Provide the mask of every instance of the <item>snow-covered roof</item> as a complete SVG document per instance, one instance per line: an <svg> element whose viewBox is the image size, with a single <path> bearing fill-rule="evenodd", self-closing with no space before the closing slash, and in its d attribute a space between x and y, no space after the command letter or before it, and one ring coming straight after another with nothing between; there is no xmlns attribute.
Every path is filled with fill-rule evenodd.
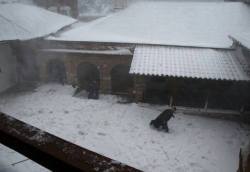
<svg viewBox="0 0 250 172"><path fill-rule="evenodd" d="M34 4L33 0L0 0L0 4L14 3L19 3L30 4Z"/></svg>
<svg viewBox="0 0 250 172"><path fill-rule="evenodd" d="M224 48L228 48L232 45L232 41L228 37L228 35L241 32L250 29L250 7L243 3L237 2L164 2L139 2L132 5L124 10L103 18L87 23L83 23L82 25L65 32L58 37L50 37L50 39L69 41L82 41L105 42L133 43L144 44L172 45L187 46L201 47Z"/></svg>
<svg viewBox="0 0 250 172"><path fill-rule="evenodd" d="M52 33L56 32L62 28L77 21L72 18L61 15L45 10L41 8L30 5L26 5L17 3L13 3L11 4L0 4L0 41L13 40L19 39L20 40L25 40L40 37L46 36Z"/></svg>
<svg viewBox="0 0 250 172"><path fill-rule="evenodd" d="M249 49L250 51L250 31L247 32L243 32L235 34L234 33L231 37L235 40L241 44L245 47ZM248 29L250 30L250 28Z"/></svg>
<svg viewBox="0 0 250 172"><path fill-rule="evenodd" d="M71 49L41 49L42 52L49 52L64 53L68 53L85 54L96 54L113 55L132 55L132 53L129 49L125 49L124 47L124 49L108 50L87 50Z"/></svg>
<svg viewBox="0 0 250 172"><path fill-rule="evenodd" d="M211 79L216 80L249 81L250 78L243 70L236 58L234 58L233 52L228 50L219 50L204 48L191 48L177 47L155 46L143 45L141 46L137 46L135 50L133 60L131 66L130 73L133 74L145 75L162 76L185 77L190 78Z"/></svg>

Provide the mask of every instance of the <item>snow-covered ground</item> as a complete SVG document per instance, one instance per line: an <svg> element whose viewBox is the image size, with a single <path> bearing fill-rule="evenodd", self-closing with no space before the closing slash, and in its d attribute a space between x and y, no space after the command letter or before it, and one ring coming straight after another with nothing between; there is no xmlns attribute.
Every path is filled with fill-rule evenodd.
<svg viewBox="0 0 250 172"><path fill-rule="evenodd" d="M250 127L233 122L186 115L178 112L174 118L169 122L170 133L159 132L150 128L148 123L154 118L166 107L162 106L156 106L145 104L121 104L117 103L118 98L114 96L101 95L100 100L89 100L83 97L71 97L74 91L71 86L62 86L54 84L49 84L38 87L35 92L20 93L15 95L9 95L0 97L0 110L32 125L56 135L76 144L132 166L148 172L235 172L238 165L238 157L239 149L242 145L247 144L250 133ZM29 160L14 166L10 164L26 159L3 146L0 146L0 171L13 172L28 171L32 168L34 172L47 170L37 166Z"/></svg>

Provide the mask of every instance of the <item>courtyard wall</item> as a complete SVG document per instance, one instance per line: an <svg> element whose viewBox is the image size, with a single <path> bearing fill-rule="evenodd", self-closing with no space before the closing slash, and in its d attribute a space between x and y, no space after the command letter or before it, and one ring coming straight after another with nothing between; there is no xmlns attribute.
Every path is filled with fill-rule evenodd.
<svg viewBox="0 0 250 172"><path fill-rule="evenodd" d="M48 65L51 60L57 60L61 61L65 65L66 73L66 82L69 84L76 84L78 81L77 74L77 70L80 64L86 63L87 64L91 64L95 66L99 72L100 76L100 91L107 94L111 93L111 73L112 69L118 65L125 65L130 67L132 59L132 54L117 54L111 52L124 48L129 48L126 46L114 47L110 44L105 45L93 43L94 44L76 44L72 43L71 45L58 43L53 44L52 42L52 46L48 46L48 44L43 44L37 52L36 60L39 67L39 72L40 80L44 82L48 82ZM87 53L83 52L73 52L69 50L85 50L92 51ZM58 49L58 48L65 51L60 52L52 50ZM109 50L110 54L104 53ZM47 51L49 47L52 51ZM66 52L68 50L71 52Z"/></svg>
<svg viewBox="0 0 250 172"><path fill-rule="evenodd" d="M17 81L17 72L16 59L12 52L10 45L7 42L3 43L4 42L0 43L0 93L15 85Z"/></svg>
<svg viewBox="0 0 250 172"><path fill-rule="evenodd" d="M245 82L225 81L206 80L182 78L164 77L134 75L130 75L133 77L134 85L126 94L130 95L137 102L143 102L161 104L165 104L200 108L241 110L244 111L245 109L249 110L250 94L249 95L250 88L249 83ZM86 63L94 65L100 74L100 92L108 94L112 93L112 85L111 72L114 67L118 65L126 65L130 67L133 56L135 45L111 43L77 42L57 42L49 41L40 45L39 46L39 50L35 53L37 54L36 59L39 70L39 76L41 81L46 82L48 81L48 65L51 60L60 60L65 65L66 75L66 82L73 85L77 83L77 69L80 64ZM131 55L117 54L102 54L103 51L109 51L126 48L131 50ZM91 53L81 52L67 52L67 50L85 50L92 51ZM243 59L243 54L239 55L236 49L235 53L239 60ZM64 51L53 51L59 49Z"/></svg>

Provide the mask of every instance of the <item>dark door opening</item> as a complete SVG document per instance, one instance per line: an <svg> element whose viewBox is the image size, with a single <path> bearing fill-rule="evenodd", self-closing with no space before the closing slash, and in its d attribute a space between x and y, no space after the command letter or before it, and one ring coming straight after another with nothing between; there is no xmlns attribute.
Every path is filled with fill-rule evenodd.
<svg viewBox="0 0 250 172"><path fill-rule="evenodd" d="M129 66L125 65L116 65L111 71L111 89L113 94L127 94L133 89L134 83L133 78L130 74L129 76Z"/></svg>
<svg viewBox="0 0 250 172"><path fill-rule="evenodd" d="M48 64L47 68L48 76L48 81L51 82L56 82L64 84L66 81L66 70L63 62L59 60L51 60Z"/></svg>
<svg viewBox="0 0 250 172"><path fill-rule="evenodd" d="M170 96L169 92L168 92L166 79L163 77L151 77L146 80L146 88L144 96L144 101L149 103L158 104L169 104Z"/></svg>

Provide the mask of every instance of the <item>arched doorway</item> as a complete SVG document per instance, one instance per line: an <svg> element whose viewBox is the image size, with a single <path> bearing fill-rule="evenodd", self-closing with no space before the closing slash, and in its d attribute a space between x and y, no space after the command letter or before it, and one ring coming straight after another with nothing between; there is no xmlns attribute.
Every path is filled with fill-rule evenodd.
<svg viewBox="0 0 250 172"><path fill-rule="evenodd" d="M96 81L99 88L100 82L100 74L98 68L94 65L90 63L82 63L78 65L77 70L77 74L78 84L81 89L87 89L91 82Z"/></svg>
<svg viewBox="0 0 250 172"><path fill-rule="evenodd" d="M133 88L134 84L133 79L131 75L129 75L129 66L125 65L116 65L111 71L111 89L113 94L126 94L130 92Z"/></svg>
<svg viewBox="0 0 250 172"><path fill-rule="evenodd" d="M56 59L54 60L49 61L49 62L47 66L48 81L51 82L56 82L64 84L66 81L66 71L64 63L61 61Z"/></svg>

